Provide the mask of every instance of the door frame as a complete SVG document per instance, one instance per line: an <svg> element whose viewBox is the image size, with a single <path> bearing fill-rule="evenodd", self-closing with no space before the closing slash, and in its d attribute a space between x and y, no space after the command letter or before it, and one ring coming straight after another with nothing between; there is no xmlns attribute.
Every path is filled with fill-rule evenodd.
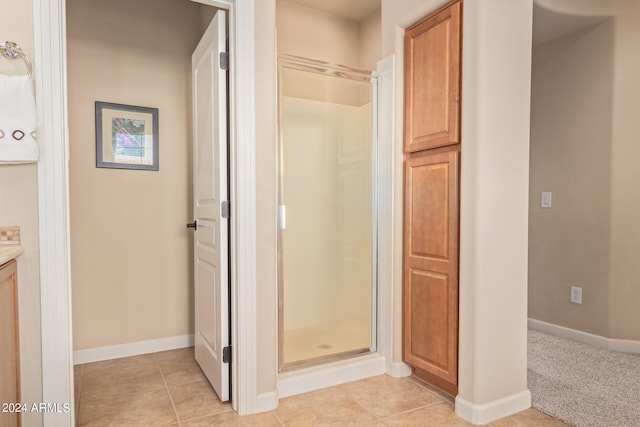
<svg viewBox="0 0 640 427"><path fill-rule="evenodd" d="M33 0L35 62L41 71L35 73L36 94L39 123L38 131L41 143L41 158L38 164L38 207L39 219L41 304L42 402L74 402L73 359L71 305L68 142L66 45L66 0ZM255 77L254 2L250 0L190 0L229 10L230 78L230 161L231 199L234 205L234 213L230 235L231 243L231 343L235 350L232 355L232 408L240 414L249 414L262 410L266 402L260 402L257 389L256 294L256 244L255 240L256 218L255 191ZM74 424L74 411L42 414L46 426L69 426ZM242 117L242 127L238 121L238 117Z"/></svg>

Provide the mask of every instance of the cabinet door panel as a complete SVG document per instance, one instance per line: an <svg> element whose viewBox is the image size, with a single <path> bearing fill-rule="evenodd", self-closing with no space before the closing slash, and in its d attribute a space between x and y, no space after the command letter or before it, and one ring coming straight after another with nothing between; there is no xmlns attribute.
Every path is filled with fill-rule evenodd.
<svg viewBox="0 0 640 427"><path fill-rule="evenodd" d="M405 34L405 152L412 152L459 143L460 139L460 35L460 4L456 3L408 28Z"/></svg>
<svg viewBox="0 0 640 427"><path fill-rule="evenodd" d="M404 359L412 366L440 378L453 386L457 386L458 294L459 188L459 152L454 151L411 158L405 162L405 180L404 287Z"/></svg>
<svg viewBox="0 0 640 427"><path fill-rule="evenodd" d="M20 401L19 353L17 298L17 270L15 261L11 261L0 267L0 403L16 403ZM20 426L20 412L10 412L8 413L0 413L0 427Z"/></svg>

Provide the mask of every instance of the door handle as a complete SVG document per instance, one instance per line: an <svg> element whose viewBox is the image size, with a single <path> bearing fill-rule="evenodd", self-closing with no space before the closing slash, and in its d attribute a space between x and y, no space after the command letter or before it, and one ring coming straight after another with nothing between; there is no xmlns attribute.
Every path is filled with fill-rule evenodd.
<svg viewBox="0 0 640 427"><path fill-rule="evenodd" d="M197 230L197 220L191 223L187 223L186 226L188 228L194 228L192 229Z"/></svg>
<svg viewBox="0 0 640 427"><path fill-rule="evenodd" d="M277 222L278 228L282 230L286 229L286 209L285 205L280 205L278 206L277 217Z"/></svg>

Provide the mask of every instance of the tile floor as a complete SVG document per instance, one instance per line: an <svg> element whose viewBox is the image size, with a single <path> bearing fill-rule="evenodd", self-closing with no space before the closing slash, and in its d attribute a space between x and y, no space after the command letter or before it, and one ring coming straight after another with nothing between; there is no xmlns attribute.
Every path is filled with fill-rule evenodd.
<svg viewBox="0 0 640 427"><path fill-rule="evenodd" d="M416 379L409 378L397 379L384 375L293 397L282 399L278 408L272 412L239 418L231 409L230 404L220 402L193 359L193 349L189 348L146 355L80 365L75 368L76 421L78 426L231 426L257 426L261 427L306 426L471 426L463 420L455 416L452 403ZM561 427L565 424L532 409L492 423L492 427Z"/></svg>

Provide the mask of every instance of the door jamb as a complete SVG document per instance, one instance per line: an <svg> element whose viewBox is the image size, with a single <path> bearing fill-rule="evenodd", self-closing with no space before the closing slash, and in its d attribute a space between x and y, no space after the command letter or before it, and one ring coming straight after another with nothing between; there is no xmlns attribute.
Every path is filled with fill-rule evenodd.
<svg viewBox="0 0 640 427"><path fill-rule="evenodd" d="M36 96L39 121L38 131L42 145L41 158L38 164L38 198L40 257L42 364L42 402L74 403L72 344L69 200L67 88L65 0L33 0L34 35ZM256 258L255 151L255 79L254 0L191 0L229 10L230 64L230 161L231 197L234 203L234 216L230 236L235 245L231 251L232 345L235 349L232 361L232 406L240 415L258 412L256 318ZM50 426L69 426L74 424L74 411L42 414L44 424ZM242 126L237 120L242 116Z"/></svg>

